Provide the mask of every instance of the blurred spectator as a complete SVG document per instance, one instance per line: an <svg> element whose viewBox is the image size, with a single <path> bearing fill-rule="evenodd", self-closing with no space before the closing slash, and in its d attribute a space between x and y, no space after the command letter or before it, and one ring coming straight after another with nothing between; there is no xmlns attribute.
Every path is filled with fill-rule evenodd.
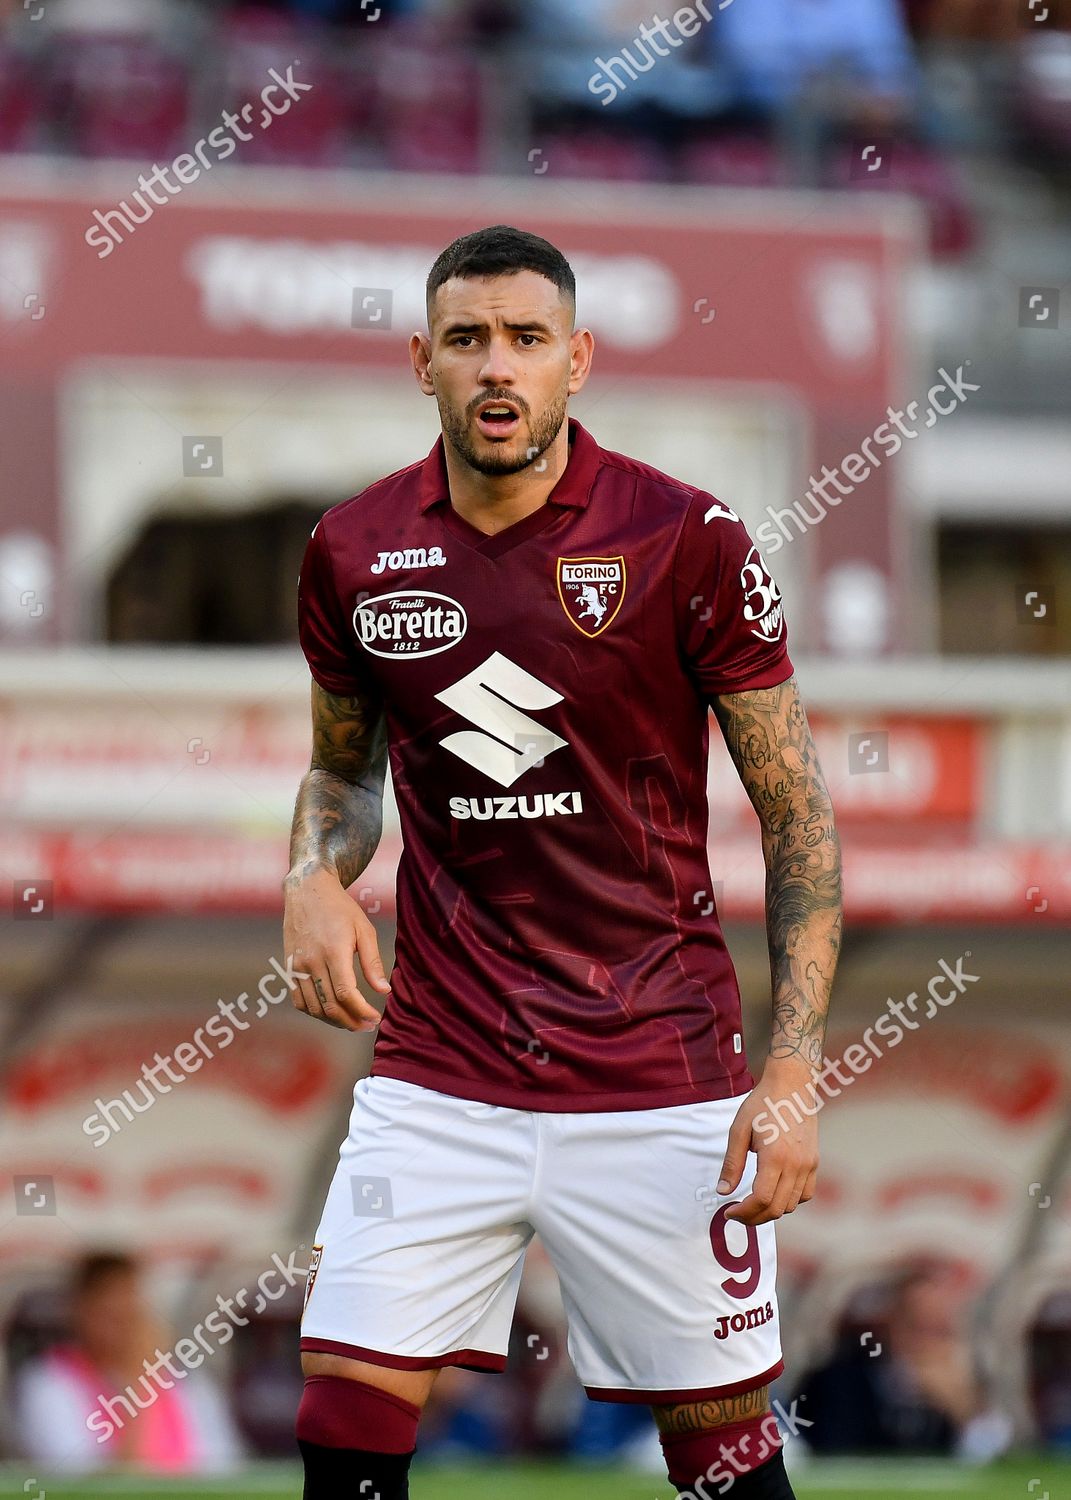
<svg viewBox="0 0 1071 1500"><path fill-rule="evenodd" d="M912 55L897 0L754 0L729 6L718 15L714 35L744 100L773 112L795 103L818 79L836 80L858 95L858 103L883 100L902 105L910 96L913 74Z"/></svg>
<svg viewBox="0 0 1071 1500"><path fill-rule="evenodd" d="M306 17L338 23L371 23L381 21L392 21L420 15L433 8L433 0L259 0L256 6L235 8L252 10L279 9L288 11L299 17Z"/></svg>
<svg viewBox="0 0 1071 1500"><path fill-rule="evenodd" d="M1012 40L1023 33L1029 14L1024 0L904 0L909 22L916 34L984 40ZM1046 0L1046 8L1050 13L1059 9L1060 0Z"/></svg>
<svg viewBox="0 0 1071 1500"><path fill-rule="evenodd" d="M810 1373L799 1395L809 1423L806 1438L812 1451L823 1454L850 1453L951 1454L980 1461L993 1457L1007 1446L1012 1436L1008 1422L988 1408L972 1359L966 1321L966 1302L960 1278L948 1267L930 1265L907 1269L893 1289L886 1326L842 1347L826 1365Z"/></svg>
<svg viewBox="0 0 1071 1500"><path fill-rule="evenodd" d="M579 125L638 124L656 140L672 143L678 121L717 114L729 104L718 82L718 74L698 36L686 41L678 32L670 44L645 40L640 27L652 25L657 9L647 0L592 0L580 7L572 0L543 0L525 11L525 36L533 47L533 96L538 105L537 125L560 116L573 119ZM616 90L593 88L591 81L608 77L616 80Z"/></svg>
<svg viewBox="0 0 1071 1500"><path fill-rule="evenodd" d="M223 1400L210 1382L196 1372L170 1384L145 1380L145 1361L151 1364L170 1341L145 1304L137 1262L123 1253L91 1253L75 1267L71 1287L71 1338L23 1368L15 1386L16 1430L25 1455L58 1470L80 1472L126 1463L154 1473L192 1474L229 1468L242 1458L241 1449ZM111 1398L129 1386L137 1392L139 1411L103 1441L100 1436L115 1423L103 1421L98 1397ZM147 1384L153 1399L143 1407Z"/></svg>
<svg viewBox="0 0 1071 1500"><path fill-rule="evenodd" d="M1028 1335L1029 1367L1029 1387L1038 1435L1046 1445L1071 1453L1071 1288L1053 1292L1040 1307Z"/></svg>
<svg viewBox="0 0 1071 1500"><path fill-rule="evenodd" d="M712 44L729 77L738 113L771 121L782 139L783 150L799 181L818 183L827 142L838 135L882 138L909 122L915 91L915 60L897 0L747 0L718 13L710 34Z"/></svg>

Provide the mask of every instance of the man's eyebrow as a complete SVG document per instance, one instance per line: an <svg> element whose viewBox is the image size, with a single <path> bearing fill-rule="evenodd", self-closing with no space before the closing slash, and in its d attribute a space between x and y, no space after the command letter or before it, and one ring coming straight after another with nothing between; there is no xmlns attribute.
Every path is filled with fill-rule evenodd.
<svg viewBox="0 0 1071 1500"><path fill-rule="evenodd" d="M446 322L441 330L441 334L474 334L484 331L488 325L484 322L467 322L459 320ZM554 331L550 325L535 319L518 322L506 322L502 326L512 332L538 332L550 334Z"/></svg>

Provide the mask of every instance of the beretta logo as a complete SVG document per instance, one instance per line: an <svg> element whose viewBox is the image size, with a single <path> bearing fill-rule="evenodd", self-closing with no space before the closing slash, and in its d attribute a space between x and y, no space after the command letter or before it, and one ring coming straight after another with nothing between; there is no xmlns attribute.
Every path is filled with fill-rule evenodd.
<svg viewBox="0 0 1071 1500"><path fill-rule="evenodd" d="M382 657L426 657L446 650L463 638L467 628L467 614L460 604L444 595L407 588L359 602L353 614L354 629L361 643L370 653Z"/></svg>
<svg viewBox="0 0 1071 1500"><path fill-rule="evenodd" d="M570 620L587 636L594 637L606 629L615 617L623 600L626 584L625 561L622 555L610 558L600 557L558 558L557 583L560 600Z"/></svg>

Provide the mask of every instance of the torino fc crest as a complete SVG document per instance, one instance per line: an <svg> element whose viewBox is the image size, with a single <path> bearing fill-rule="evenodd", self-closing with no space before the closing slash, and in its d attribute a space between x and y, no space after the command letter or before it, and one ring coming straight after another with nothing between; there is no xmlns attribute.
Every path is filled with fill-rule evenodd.
<svg viewBox="0 0 1071 1500"><path fill-rule="evenodd" d="M587 557L558 559L557 582L559 596L567 615L577 628L591 638L603 632L615 617L623 601L626 583L625 561L622 555L611 558Z"/></svg>

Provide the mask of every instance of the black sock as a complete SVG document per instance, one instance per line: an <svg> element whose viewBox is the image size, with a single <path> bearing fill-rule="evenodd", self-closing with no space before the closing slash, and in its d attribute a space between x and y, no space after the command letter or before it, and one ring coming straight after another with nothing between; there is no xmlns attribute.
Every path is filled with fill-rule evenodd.
<svg viewBox="0 0 1071 1500"><path fill-rule="evenodd" d="M729 1493L738 1500L796 1500L784 1466L783 1454L780 1450L776 1456L752 1471L744 1474L734 1474ZM695 1491L687 1488L678 1490L679 1495L694 1495Z"/></svg>
<svg viewBox="0 0 1071 1500"><path fill-rule="evenodd" d="M408 1472L413 1454L387 1454L355 1449L330 1448L298 1440L305 1468L304 1500L394 1500L409 1500Z"/></svg>

